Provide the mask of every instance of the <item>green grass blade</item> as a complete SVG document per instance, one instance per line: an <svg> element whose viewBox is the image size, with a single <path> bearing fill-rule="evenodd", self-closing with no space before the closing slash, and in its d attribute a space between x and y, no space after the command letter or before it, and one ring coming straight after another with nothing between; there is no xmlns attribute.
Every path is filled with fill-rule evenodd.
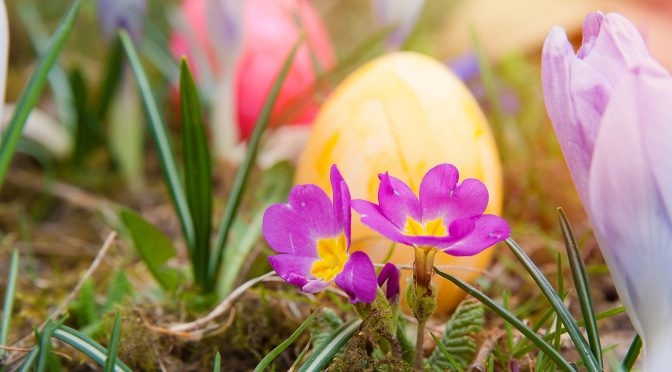
<svg viewBox="0 0 672 372"><path fill-rule="evenodd" d="M560 297L546 278L518 244L512 238L508 238L505 242L523 265L533 279L556 312L562 323L568 331L568 333L586 367L590 372L602 371L580 330Z"/></svg>
<svg viewBox="0 0 672 372"><path fill-rule="evenodd" d="M603 365L603 358L601 345L590 290L588 278L585 265L579 253L578 246L575 239L568 221L562 209L558 207L559 220L572 274L574 284L580 305L583 318L585 322L585 327L590 348L598 363L601 369Z"/></svg>
<svg viewBox="0 0 672 372"><path fill-rule="evenodd" d="M11 256L10 266L4 298L2 314L2 322L0 325L0 345L8 345L8 340L15 296L17 277L18 279L19 259L18 249L14 249ZM7 351L4 349L0 349L0 357Z"/></svg>
<svg viewBox="0 0 672 372"><path fill-rule="evenodd" d="M198 93L186 59L182 59L180 74L181 107L183 132L183 144L186 197L194 226L195 238L191 259L196 283L206 292L213 291L215 282L208 282L208 267L211 229L212 205L212 192L211 161Z"/></svg>
<svg viewBox="0 0 672 372"><path fill-rule="evenodd" d="M114 324L106 359L104 367L104 372L113 372L116 364L118 347L120 342L121 324L121 318L118 313L115 317Z"/></svg>
<svg viewBox="0 0 672 372"><path fill-rule="evenodd" d="M318 308L284 341L263 358L258 365L254 369L255 372L260 372L265 370L271 363L276 358L288 347L295 342L295 341L313 321L322 309Z"/></svg>
<svg viewBox="0 0 672 372"><path fill-rule="evenodd" d="M622 363L622 367L624 371L629 372L633 367L640 353L643 344L640 336L637 334L634 338L630 346Z"/></svg>
<svg viewBox="0 0 672 372"><path fill-rule="evenodd" d="M162 172L172 200L177 212L187 244L190 249L194 246L195 236L194 227L187 201L179 176L176 162L174 158L170 138L152 92L146 75L132 41L127 32L122 30L119 34L120 40L129 60L139 90L141 94L143 105L147 115L151 134L158 149Z"/></svg>
<svg viewBox="0 0 672 372"><path fill-rule="evenodd" d="M219 351L218 351L215 356L213 367L213 372L220 372L221 370L221 355Z"/></svg>
<svg viewBox="0 0 672 372"><path fill-rule="evenodd" d="M106 117L113 98L123 78L123 49L119 38L118 37L114 39L105 64L105 69L104 76L100 90L99 97L97 104L97 116L99 120L103 120Z"/></svg>
<svg viewBox="0 0 672 372"><path fill-rule="evenodd" d="M301 367L297 372L316 372L323 371L345 344L350 340L361 324L361 320L356 318L342 324L339 328L332 333L331 336L315 348L309 358Z"/></svg>
<svg viewBox="0 0 672 372"><path fill-rule="evenodd" d="M444 356L449 362L455 370L461 372L462 370L458 365L457 363L452 357L445 347L435 335L431 332L429 333Z"/></svg>
<svg viewBox="0 0 672 372"><path fill-rule="evenodd" d="M224 251L228 238L241 198L245 185L255 160L261 138L270 121L272 111L286 77L292 64L297 51L303 40L303 35L297 41L286 58L280 71L261 110L248 144L248 148L243 161L235 176L230 194L217 232L217 236L214 248L213 257L210 261L209 274L210 272L210 281L215 282L218 280L221 263Z"/></svg>
<svg viewBox="0 0 672 372"><path fill-rule="evenodd" d="M26 372L31 371L31 369L35 363L38 353L38 349L37 347L33 347L28 354L27 354L22 363L17 370L17 372Z"/></svg>
<svg viewBox="0 0 672 372"><path fill-rule="evenodd" d="M2 186L4 179L27 119L38 100L52 67L55 63L72 29L81 5L81 0L76 0L70 8L65 16L61 21L50 42L45 54L41 56L37 66L27 84L18 99L14 113L7 127L7 129L0 139L0 187Z"/></svg>
<svg viewBox="0 0 672 372"><path fill-rule="evenodd" d="M87 336L67 326L61 325L54 331L53 336L57 339L63 342L81 352L101 366L104 366L107 359L108 351L102 346ZM127 365L117 358L115 368L115 372L130 372L132 371Z"/></svg>
<svg viewBox="0 0 672 372"><path fill-rule="evenodd" d="M596 320L599 320L611 317L625 312L625 308L623 306L619 306L619 307L601 312L595 315ZM563 327L543 337L545 341L551 341L558 334L562 334L567 333L567 329ZM533 347L522 347L517 351L515 352L514 356L518 358L528 353L533 350ZM583 326L584 324L583 318L577 322L577 326Z"/></svg>
<svg viewBox="0 0 672 372"><path fill-rule="evenodd" d="M35 370L38 372L42 372L46 370L49 356L51 352L51 338L57 328L58 328L59 324L51 321L49 321L44 328L39 334L39 346Z"/></svg>
<svg viewBox="0 0 672 372"><path fill-rule="evenodd" d="M561 370L568 372L573 372L574 370L570 363L562 357L558 351L554 349L551 345L540 336L533 331L518 318L502 306L474 287L462 280L439 270L435 266L435 270L438 275L450 281L467 293L477 299L497 314L516 328L527 338L543 352L554 361Z"/></svg>

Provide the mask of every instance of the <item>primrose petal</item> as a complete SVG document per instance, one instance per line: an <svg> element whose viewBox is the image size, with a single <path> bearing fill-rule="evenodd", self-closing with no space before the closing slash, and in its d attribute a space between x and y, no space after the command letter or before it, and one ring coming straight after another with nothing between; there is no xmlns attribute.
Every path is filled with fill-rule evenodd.
<svg viewBox="0 0 672 372"><path fill-rule="evenodd" d="M335 279L335 283L350 296L351 303L362 302L369 303L374 301L376 297L377 285L377 281L375 269L371 260L367 254L359 251L352 253L345 265L343 270Z"/></svg>

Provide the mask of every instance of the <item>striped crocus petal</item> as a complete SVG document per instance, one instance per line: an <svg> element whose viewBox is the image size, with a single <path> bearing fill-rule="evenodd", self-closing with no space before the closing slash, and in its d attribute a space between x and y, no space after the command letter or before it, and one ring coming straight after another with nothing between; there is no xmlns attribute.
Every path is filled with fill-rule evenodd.
<svg viewBox="0 0 672 372"><path fill-rule="evenodd" d="M315 185L298 185L291 190L287 204L274 204L265 211L262 227L263 234L270 247L279 254L267 258L278 275L291 284L299 287L305 292L312 293L319 292L334 282L350 296L352 302L370 302L375 299L376 285L375 269L368 256L362 252L349 253L350 241L350 195L347 185L335 166L331 169L331 177L333 193L333 203L322 189Z"/></svg>
<svg viewBox="0 0 672 372"><path fill-rule="evenodd" d="M363 200L354 200L351 205L361 215L363 223L384 236L396 242L417 247L428 246L439 249L450 255L461 256L473 255L509 237L510 229L506 221L497 216L484 214L488 201L488 191L481 181L474 179L467 179L458 185L459 174L456 168L449 164L440 164L427 172L422 181L418 198L408 185L386 173L380 176L379 205Z"/></svg>

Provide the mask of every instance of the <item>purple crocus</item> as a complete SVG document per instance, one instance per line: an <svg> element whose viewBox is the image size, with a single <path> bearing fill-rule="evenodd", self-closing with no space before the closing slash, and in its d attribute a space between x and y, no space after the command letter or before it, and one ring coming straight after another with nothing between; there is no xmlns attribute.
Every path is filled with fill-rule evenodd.
<svg viewBox="0 0 672 372"><path fill-rule="evenodd" d="M458 186L459 174L457 168L450 164L441 164L429 170L423 178L419 191L419 199L408 185L386 173L380 175L380 182L377 205L366 200L356 200L352 202L353 207L362 217L363 223L393 241L416 247L432 247L454 256L472 256L510 236L510 227L501 217L484 213L488 203L488 192L486 187L481 181L472 178L464 180Z"/></svg>
<svg viewBox="0 0 672 372"><path fill-rule="evenodd" d="M552 121L576 187L590 220L620 297L636 330L643 340L646 357L645 371L667 371L672 363L672 286L669 273L672 266L672 134L672 77L649 54L643 39L632 24L623 16L596 12L588 15L583 26L583 43L576 56L563 30L557 27L551 31L544 46L542 63L543 85L547 111Z"/></svg>
<svg viewBox="0 0 672 372"><path fill-rule="evenodd" d="M400 275L399 270L395 264L391 263L387 263L380 272L378 276L378 286L384 289L385 294L387 299L390 304L392 304L396 302L399 296L400 290Z"/></svg>
<svg viewBox="0 0 672 372"><path fill-rule="evenodd" d="M140 38L143 26L144 18L146 14L146 0L98 0L98 11L102 30L105 38L109 40L113 39L119 29L126 29L132 38L137 42Z"/></svg>
<svg viewBox="0 0 672 372"><path fill-rule="evenodd" d="M321 188L312 184L298 185L291 190L287 204L276 204L269 207L264 214L263 223L263 235L270 246L279 254L268 258L276 273L289 283L298 286L303 292L314 293L323 290L333 282L350 296L351 302L371 302L375 300L377 288L376 274L371 259L363 252L349 252L351 240L351 217L350 206L351 200L349 188L335 165L331 169L331 183L333 191L333 203Z"/></svg>

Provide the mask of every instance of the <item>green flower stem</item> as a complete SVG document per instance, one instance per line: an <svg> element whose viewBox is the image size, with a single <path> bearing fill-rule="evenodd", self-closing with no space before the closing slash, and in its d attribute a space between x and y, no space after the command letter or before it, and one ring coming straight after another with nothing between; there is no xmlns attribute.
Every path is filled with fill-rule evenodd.
<svg viewBox="0 0 672 372"><path fill-rule="evenodd" d="M354 307L363 324L379 337L382 349L386 352L391 352L396 359L401 359L401 351L400 346L395 337L396 331L396 325L397 313L394 308L390 305L382 289L378 286L376 298L372 303L357 302Z"/></svg>
<svg viewBox="0 0 672 372"><path fill-rule="evenodd" d="M416 370L421 371L423 366L423 347L425 326L427 321L435 310L437 305L436 292L431 283L433 272L433 265L436 249L429 247L415 247L415 256L413 282L407 292L407 301L418 323L416 338L416 344L414 362L414 366Z"/></svg>

